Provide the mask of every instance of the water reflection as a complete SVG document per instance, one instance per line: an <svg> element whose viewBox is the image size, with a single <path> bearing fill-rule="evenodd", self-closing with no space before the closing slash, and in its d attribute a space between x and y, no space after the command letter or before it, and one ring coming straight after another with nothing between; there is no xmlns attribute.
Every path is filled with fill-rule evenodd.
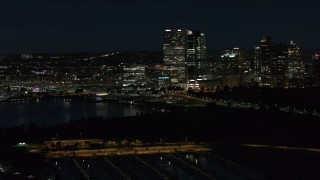
<svg viewBox="0 0 320 180"><path fill-rule="evenodd" d="M74 120L78 120L83 118L98 117L108 118L113 117L134 116L138 113L147 111L142 107L138 107L130 105L111 104L105 103L72 103L57 99L52 99L54 100L49 100L36 102L32 102L4 103L0 103L0 128L10 127L23 124L34 123L41 125L54 125L68 122Z"/></svg>

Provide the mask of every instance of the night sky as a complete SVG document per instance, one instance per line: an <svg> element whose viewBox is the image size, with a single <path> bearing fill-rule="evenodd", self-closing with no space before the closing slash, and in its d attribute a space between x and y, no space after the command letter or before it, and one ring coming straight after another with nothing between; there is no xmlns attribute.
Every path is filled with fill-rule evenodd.
<svg viewBox="0 0 320 180"><path fill-rule="evenodd" d="M205 32L207 36L208 49L218 49L237 46L245 48L250 48L258 44L262 35L270 35L275 41L288 42L292 39L298 43L302 48L320 47L320 0L271 0L265 1L251 0L132 0L0 0L0 52L72 52L95 51L162 51L162 33L166 27L199 29Z"/></svg>

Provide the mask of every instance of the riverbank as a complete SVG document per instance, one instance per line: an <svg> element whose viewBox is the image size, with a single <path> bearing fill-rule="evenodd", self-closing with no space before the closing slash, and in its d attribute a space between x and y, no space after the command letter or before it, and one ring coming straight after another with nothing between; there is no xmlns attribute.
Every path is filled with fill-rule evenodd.
<svg viewBox="0 0 320 180"><path fill-rule="evenodd" d="M0 130L1 136L2 147L8 147L23 142L27 144L42 144L44 141L62 139L100 139L120 142L126 140L126 142L133 142L137 140L155 145L160 142L170 143L179 141L206 142L217 144L212 150L230 159L235 159L239 162L242 162L252 168L257 167L257 171L262 171L266 174L271 174L270 177L293 177L298 174L298 177L317 177L316 172L318 166L314 166L314 162L311 158L319 159L319 153L308 150L320 148L318 138L320 134L319 130L320 126L320 121L319 117L306 114L297 114L279 111L274 109L268 110L262 109L258 110L251 108L248 109L223 107L212 105L204 107L189 108L186 112L184 108L164 113L160 113L152 112L137 116L125 117L119 117L107 119L101 117L87 118L58 125L44 127L33 125L2 129ZM299 173L293 172L300 170L293 166L289 166L281 172L279 176L276 169L271 167L275 162L277 164L280 157L279 165L286 166L286 162L295 163L311 163L306 165L296 167L309 167L314 169L299 171ZM259 166L257 163L266 162L269 164L263 166ZM295 160L295 152L300 159ZM291 169L293 175L287 176ZM252 146L242 146L248 144ZM3 155L8 156L8 154L3 153ZM272 158L272 162L267 160ZM313 176L305 176L309 174Z"/></svg>
<svg viewBox="0 0 320 180"><path fill-rule="evenodd" d="M320 135L319 129L320 127L320 120L318 116L303 115L273 110L263 110L232 108L216 106L213 104L212 106L202 107L195 107L187 109L183 108L177 108L169 112L164 112L149 111L151 112L128 117L115 117L111 118L95 117L82 118L77 120L73 120L63 124L52 126L40 126L36 124L32 124L28 126L18 126L13 128L1 129L0 131L4 136L0 137L3 143L17 143L22 141L31 142L41 142L56 137L57 133L62 138L66 139L73 138L78 138L80 133L85 138L135 139L139 139L147 141L152 141L160 138L174 141L184 139L187 137L191 140L228 143L266 144L275 145L282 145L302 147L320 147L317 139Z"/></svg>

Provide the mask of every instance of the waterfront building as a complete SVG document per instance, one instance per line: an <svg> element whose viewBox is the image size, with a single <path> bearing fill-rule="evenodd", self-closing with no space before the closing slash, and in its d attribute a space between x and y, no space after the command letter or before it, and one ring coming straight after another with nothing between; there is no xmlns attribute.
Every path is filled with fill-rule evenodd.
<svg viewBox="0 0 320 180"><path fill-rule="evenodd" d="M134 93L145 90L145 65L141 64L123 64L122 67L123 65L122 82L122 91L125 93Z"/></svg>

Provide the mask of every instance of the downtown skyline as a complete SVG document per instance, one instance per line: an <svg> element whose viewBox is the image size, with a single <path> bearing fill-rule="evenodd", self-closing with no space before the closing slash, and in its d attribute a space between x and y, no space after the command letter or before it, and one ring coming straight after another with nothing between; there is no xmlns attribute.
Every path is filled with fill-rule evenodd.
<svg viewBox="0 0 320 180"><path fill-rule="evenodd" d="M275 179L320 179L320 92L320 23L318 23L320 0L273 0L263 1L241 0L27 0L0 0L0 179L145 179L254 179L258 180Z"/></svg>
<svg viewBox="0 0 320 180"><path fill-rule="evenodd" d="M267 35L272 37L278 42L289 42L293 40L299 43L302 48L320 48L320 43L318 42L320 25L317 24L317 8L320 3L314 0L304 1L297 0L293 1L285 1L253 2L248 0L239 2L233 0L212 2L205 0L195 2L189 1L145 1L141 0L133 2L128 0L106 2L98 0L89 2L83 1L47 1L33 0L25 1L19 0L1 1L1 10L0 19L2 23L0 30L0 53L38 52L81 52L104 51L161 51L163 30L167 28L183 28L200 29L206 33L208 49L219 49L238 46L244 48L251 48L259 43L260 36Z"/></svg>

